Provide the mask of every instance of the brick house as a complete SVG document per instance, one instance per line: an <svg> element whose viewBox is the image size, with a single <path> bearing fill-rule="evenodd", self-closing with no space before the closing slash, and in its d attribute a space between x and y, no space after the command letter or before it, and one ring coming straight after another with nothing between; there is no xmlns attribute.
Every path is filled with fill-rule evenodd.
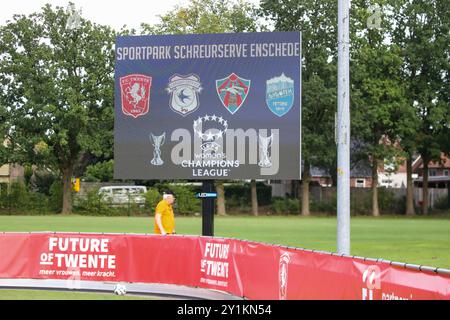
<svg viewBox="0 0 450 320"><path fill-rule="evenodd" d="M447 197L448 201L448 205L450 208L450 158L443 153L441 153L441 162L429 162L428 176L429 197L428 202L432 208L436 202L443 198ZM414 179L415 191L415 197L416 205L420 205L422 200L423 174L423 160L419 157L418 161L413 164L413 172L417 174L418 178Z"/></svg>
<svg viewBox="0 0 450 320"><path fill-rule="evenodd" d="M441 162L430 162L428 170L428 187L432 189L446 189L450 187L450 158L443 153L441 153ZM422 188L423 182L423 162L420 156L418 160L413 166L413 172L417 174L418 178L414 179L414 183L417 188Z"/></svg>
<svg viewBox="0 0 450 320"><path fill-rule="evenodd" d="M22 166L16 165L7 164L0 167L0 189L5 187L9 185L13 182L24 181L24 169Z"/></svg>

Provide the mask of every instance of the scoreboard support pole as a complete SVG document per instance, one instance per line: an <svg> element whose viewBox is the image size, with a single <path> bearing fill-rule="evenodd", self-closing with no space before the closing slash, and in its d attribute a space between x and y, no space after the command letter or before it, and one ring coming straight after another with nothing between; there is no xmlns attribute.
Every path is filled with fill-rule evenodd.
<svg viewBox="0 0 450 320"><path fill-rule="evenodd" d="M202 197L202 236L214 236L214 223L215 201L215 197ZM214 180L202 180L202 192L204 193L211 194L215 192L214 184Z"/></svg>
<svg viewBox="0 0 450 320"><path fill-rule="evenodd" d="M338 99L338 105L337 150L338 159L337 168L337 253L350 255L350 114L349 101L350 93L349 60L349 49L350 45L349 34L349 16L350 0L338 0Z"/></svg>

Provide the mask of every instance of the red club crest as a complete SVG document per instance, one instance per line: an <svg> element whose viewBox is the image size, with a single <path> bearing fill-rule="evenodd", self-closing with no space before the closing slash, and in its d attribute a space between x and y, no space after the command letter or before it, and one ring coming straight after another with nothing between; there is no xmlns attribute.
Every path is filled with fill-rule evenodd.
<svg viewBox="0 0 450 320"><path fill-rule="evenodd" d="M133 74L120 78L122 108L123 114L131 116L134 118L147 114L149 110L150 94L150 90L152 82L152 77L147 76L139 74Z"/></svg>

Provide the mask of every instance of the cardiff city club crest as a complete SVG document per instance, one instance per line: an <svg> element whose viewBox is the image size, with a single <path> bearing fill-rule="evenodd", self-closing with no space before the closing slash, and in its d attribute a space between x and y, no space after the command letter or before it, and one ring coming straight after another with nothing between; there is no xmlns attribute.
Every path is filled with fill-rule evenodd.
<svg viewBox="0 0 450 320"><path fill-rule="evenodd" d="M171 98L170 107L176 112L184 116L193 112L198 109L199 105L199 99L198 95L202 89L201 86L200 79L197 75L191 74L187 76L175 75L170 78L168 86L166 90L171 94Z"/></svg>
<svg viewBox="0 0 450 320"><path fill-rule="evenodd" d="M133 74L120 78L121 96L122 106L122 110L124 114L131 116L135 118L147 114L149 110L150 94L150 90L152 82L152 77L147 76L139 74Z"/></svg>
<svg viewBox="0 0 450 320"><path fill-rule="evenodd" d="M266 81L266 101L267 105L271 111L275 114L280 117L284 115L292 108L294 100L294 81L290 78L286 76L282 72L282 75L271 79Z"/></svg>
<svg viewBox="0 0 450 320"><path fill-rule="evenodd" d="M232 114L234 114L241 107L247 96L249 92L250 86L251 81L241 78L233 72L227 77L216 81L216 89L220 99L225 108Z"/></svg>

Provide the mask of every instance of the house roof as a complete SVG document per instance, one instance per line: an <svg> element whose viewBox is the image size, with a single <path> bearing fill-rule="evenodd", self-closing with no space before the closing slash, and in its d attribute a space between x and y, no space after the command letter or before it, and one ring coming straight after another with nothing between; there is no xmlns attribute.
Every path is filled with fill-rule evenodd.
<svg viewBox="0 0 450 320"><path fill-rule="evenodd" d="M438 160L438 162L430 162L428 167L436 169L437 168L449 168L450 170L450 158L448 157L443 153L441 153L441 164ZM423 162L421 157L419 157L419 158L416 162L413 167L413 170L414 172L419 169L423 169Z"/></svg>
<svg viewBox="0 0 450 320"><path fill-rule="evenodd" d="M351 173L350 171L351 178L362 177L371 177L372 175L371 168L369 164L363 161L361 161L356 164L351 163ZM310 171L311 177L331 177L331 175L327 169L322 167L311 166ZM302 163L302 172L303 170L303 161Z"/></svg>
<svg viewBox="0 0 450 320"><path fill-rule="evenodd" d="M360 161L352 166L350 175L352 178L355 177L372 177L372 170L370 166L367 162L363 161Z"/></svg>
<svg viewBox="0 0 450 320"><path fill-rule="evenodd" d="M323 168L317 167L312 166L310 169L310 173L312 177L331 177L331 176L327 169Z"/></svg>
<svg viewBox="0 0 450 320"><path fill-rule="evenodd" d="M428 178L428 182L450 182L450 176L431 176ZM419 177L419 178L414 179L414 182L423 182L423 177Z"/></svg>

